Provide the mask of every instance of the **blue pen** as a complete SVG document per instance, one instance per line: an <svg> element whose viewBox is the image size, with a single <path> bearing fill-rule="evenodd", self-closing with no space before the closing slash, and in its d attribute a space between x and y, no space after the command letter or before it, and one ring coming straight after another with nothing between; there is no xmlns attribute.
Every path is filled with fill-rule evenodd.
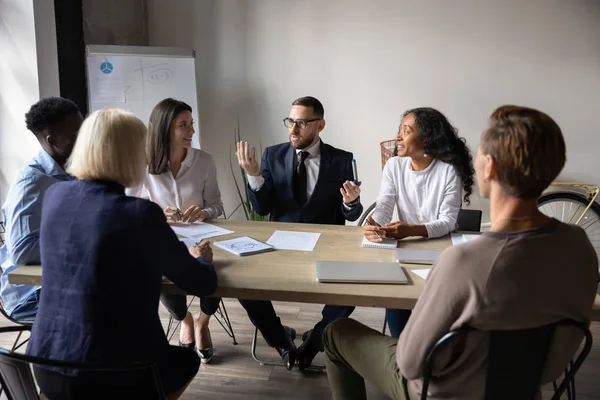
<svg viewBox="0 0 600 400"><path fill-rule="evenodd" d="M353 175L355 185L356 184L358 184L358 176L356 160L354 159L353 158L352 163Z"/></svg>

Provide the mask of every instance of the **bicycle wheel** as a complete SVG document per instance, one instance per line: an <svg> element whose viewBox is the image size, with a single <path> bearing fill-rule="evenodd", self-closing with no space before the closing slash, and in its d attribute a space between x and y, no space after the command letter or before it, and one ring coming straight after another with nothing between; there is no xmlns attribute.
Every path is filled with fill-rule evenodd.
<svg viewBox="0 0 600 400"><path fill-rule="evenodd" d="M568 192L556 192L541 196L538 201L538 207L541 212L562 222L575 224L590 202L585 196L576 193ZM594 202L578 224L586 233L600 259L600 205Z"/></svg>

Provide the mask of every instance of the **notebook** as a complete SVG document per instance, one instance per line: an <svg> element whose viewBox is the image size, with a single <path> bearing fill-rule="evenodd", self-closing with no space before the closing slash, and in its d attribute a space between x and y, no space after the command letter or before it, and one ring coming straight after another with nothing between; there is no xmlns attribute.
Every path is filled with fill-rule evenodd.
<svg viewBox="0 0 600 400"><path fill-rule="evenodd" d="M408 284L408 279L404 272L403 268L396 262L357 262L335 261L316 261L316 278L318 282L325 283L346 283L397 284Z"/></svg>
<svg viewBox="0 0 600 400"><path fill-rule="evenodd" d="M396 252L398 262L404 263L421 264L425 264L432 265L441 253L441 250L423 250L419 249L399 248Z"/></svg>
<svg viewBox="0 0 600 400"><path fill-rule="evenodd" d="M398 240L397 239L389 238L385 238L380 242L370 242L367 238L363 238L363 240L361 244L361 247L369 248L392 249L396 249L397 247Z"/></svg>
<svg viewBox="0 0 600 400"><path fill-rule="evenodd" d="M264 243L247 236L244 237L242 237L223 241L215 242L214 243L215 246L234 254L238 256L244 256L256 254L275 250L274 246Z"/></svg>

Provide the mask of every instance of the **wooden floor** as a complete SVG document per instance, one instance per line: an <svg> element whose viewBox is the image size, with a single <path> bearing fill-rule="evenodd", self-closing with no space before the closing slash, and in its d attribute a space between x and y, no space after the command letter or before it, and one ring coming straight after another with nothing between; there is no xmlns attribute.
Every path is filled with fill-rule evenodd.
<svg viewBox="0 0 600 400"><path fill-rule="evenodd" d="M224 300L239 344L235 346L216 320L211 320L211 330L215 352L213 363L201 367L197 376L181 399L189 400L194 399L208 400L213 399L242 399L246 400L261 399L331 399L326 373L302 373L295 369L291 372L282 367L261 366L252 359L250 352L253 328L243 309L236 300ZM577 385L577 395L579 400L600 400L600 323L592 323L592 331L597 340L590 355L578 374ZM320 317L321 305L294 303L275 303L275 307L284 324L294 327L299 334L311 328ZM381 329L384 315L383 309L357 308L352 317L376 329ZM267 347L261 337L259 343L258 356L273 357L277 355L275 351ZM386 397L379 393L375 389L368 387L369 399L385 399ZM10 334L0 338L0 346L9 347L14 339ZM161 307L160 313L165 328L168 320L168 313ZM197 315L200 307L196 298L191 310ZM177 344L178 334L174 335L172 343ZM544 398L550 398L550 392L544 391ZM322 354L315 360L322 363ZM296 345L300 344L301 340L297 338ZM6 325L7 321L0 323Z"/></svg>

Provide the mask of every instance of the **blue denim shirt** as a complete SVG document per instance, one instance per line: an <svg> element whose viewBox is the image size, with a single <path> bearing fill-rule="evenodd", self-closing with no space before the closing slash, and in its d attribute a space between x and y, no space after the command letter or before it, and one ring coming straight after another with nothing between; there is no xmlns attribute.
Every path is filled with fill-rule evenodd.
<svg viewBox="0 0 600 400"><path fill-rule="evenodd" d="M2 216L5 226L5 244L0 250L0 266L2 273L0 280L0 292L5 310L9 315L34 292L39 289L39 286L8 284L8 273L20 266L28 264L40 264L40 257L39 234L41 219L41 211L43 195L49 187L55 183L73 179L58 165L54 159L42 149L28 165L19 172L16 181L10 189L2 209Z"/></svg>

